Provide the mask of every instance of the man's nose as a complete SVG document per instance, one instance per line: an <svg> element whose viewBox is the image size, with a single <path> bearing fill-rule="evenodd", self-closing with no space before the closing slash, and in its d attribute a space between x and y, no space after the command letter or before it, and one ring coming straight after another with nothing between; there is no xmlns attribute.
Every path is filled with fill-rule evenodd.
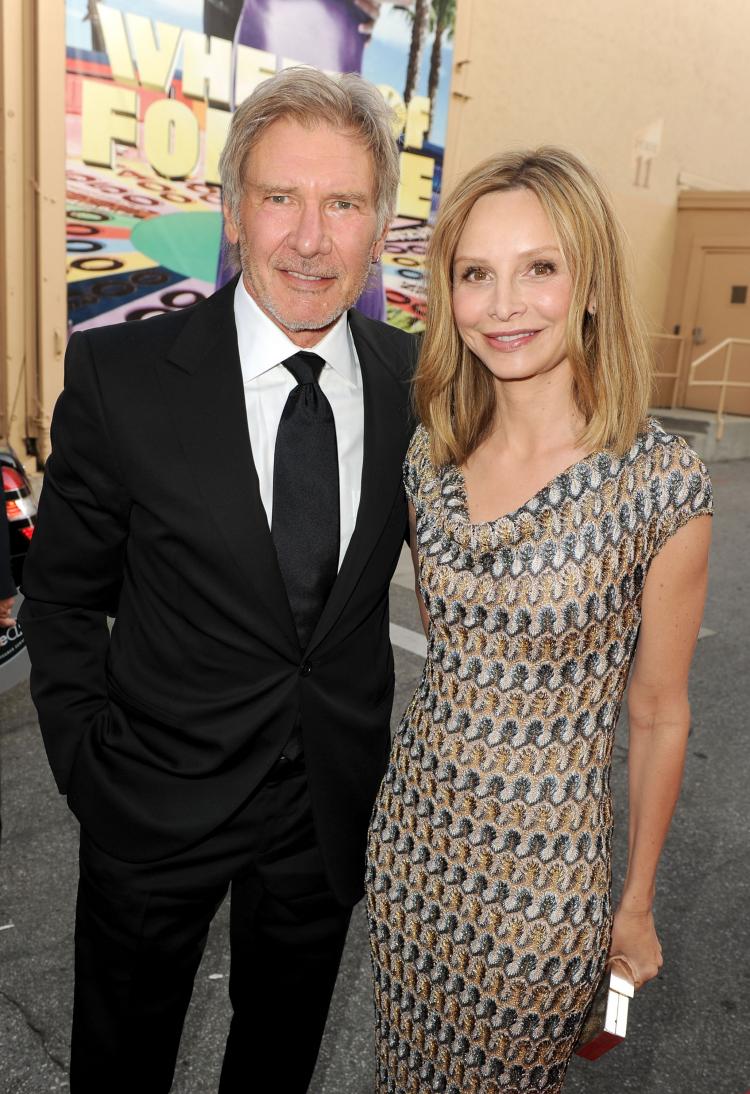
<svg viewBox="0 0 750 1094"><path fill-rule="evenodd" d="M323 212L316 203L304 203L300 208L298 217L288 238L289 245L299 254L304 257L311 257L317 254L326 254L330 252L331 246L330 236Z"/></svg>

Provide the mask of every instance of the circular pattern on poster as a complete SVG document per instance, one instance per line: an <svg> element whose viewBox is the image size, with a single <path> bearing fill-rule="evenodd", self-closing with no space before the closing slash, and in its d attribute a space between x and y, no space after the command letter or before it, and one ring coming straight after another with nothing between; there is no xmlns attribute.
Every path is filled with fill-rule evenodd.
<svg viewBox="0 0 750 1094"><path fill-rule="evenodd" d="M213 283L216 275L218 256L221 238L221 215L217 212L200 212L193 211L167 215L141 220L132 228L131 239L133 248L159 265L188 277Z"/></svg>

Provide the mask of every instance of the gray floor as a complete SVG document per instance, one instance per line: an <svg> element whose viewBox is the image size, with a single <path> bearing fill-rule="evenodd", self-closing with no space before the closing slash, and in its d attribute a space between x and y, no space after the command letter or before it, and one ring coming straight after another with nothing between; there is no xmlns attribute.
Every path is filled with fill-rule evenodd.
<svg viewBox="0 0 750 1094"><path fill-rule="evenodd" d="M693 721L683 795L662 863L657 911L665 955L664 972L635 999L628 1042L595 1064L573 1061L565 1094L750 1094L750 917L750 853L748 837L748 703L749 649L748 545L750 541L750 460L712 466L717 507L710 593L704 624L711 633L699 642L691 685ZM53 788L24 684L0 697L3 832L0 901L0 1094L44 1094L67 1089L65 1070L71 1003L71 938L75 895L76 825ZM311 1094L369 1094L373 1089L373 1020L365 923L361 906L355 914ZM226 911L223 907L214 923L186 1024L173 1094L214 1094L228 1017ZM392 591L392 621L416 635L419 628L408 569L399 572ZM420 655L396 646L397 688L394 713L404 708L421 670ZM623 813L626 730L620 726L613 779L619 818ZM617 831L615 873L622 871L624 824Z"/></svg>

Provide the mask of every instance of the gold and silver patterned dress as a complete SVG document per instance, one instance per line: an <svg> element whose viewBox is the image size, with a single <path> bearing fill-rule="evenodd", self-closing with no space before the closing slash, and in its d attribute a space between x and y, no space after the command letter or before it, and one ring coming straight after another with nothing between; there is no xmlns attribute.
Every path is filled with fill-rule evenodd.
<svg viewBox="0 0 750 1094"><path fill-rule="evenodd" d="M397 731L390 764L375 806L369 837L367 891L376 998L379 1092L383 1094L559 1092L579 1027L606 958L610 934L610 760L614 731L639 628L642 587L651 560L671 534L695 515L712 511L707 471L686 444L653 422L623 459L595 453L564 471L515 512L490 522L470 523L461 470L431 465L426 430L416 431L405 464L406 490L416 509L420 588L431 620L423 677Z"/></svg>

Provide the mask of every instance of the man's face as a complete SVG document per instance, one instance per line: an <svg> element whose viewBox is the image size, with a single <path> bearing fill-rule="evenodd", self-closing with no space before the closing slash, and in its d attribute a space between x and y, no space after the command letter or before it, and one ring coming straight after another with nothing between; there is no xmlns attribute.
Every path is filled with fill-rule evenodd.
<svg viewBox="0 0 750 1094"><path fill-rule="evenodd" d="M231 243L239 243L243 278L247 291L263 311L300 346L309 347L318 343L342 313L356 301L367 279L370 263L381 254L385 233L377 236L372 156L367 148L351 133L322 124L309 129L290 119L280 119L270 125L248 155L245 168L244 191L237 223L225 207L227 237Z"/></svg>

